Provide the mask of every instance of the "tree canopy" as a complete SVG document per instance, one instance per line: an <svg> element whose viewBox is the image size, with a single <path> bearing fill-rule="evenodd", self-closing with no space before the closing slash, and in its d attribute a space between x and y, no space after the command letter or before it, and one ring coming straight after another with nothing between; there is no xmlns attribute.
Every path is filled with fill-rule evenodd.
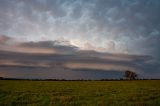
<svg viewBox="0 0 160 106"><path fill-rule="evenodd" d="M129 70L126 70L124 76L127 80L128 79L133 80L137 78L135 77L138 77L137 73L133 72Z"/></svg>

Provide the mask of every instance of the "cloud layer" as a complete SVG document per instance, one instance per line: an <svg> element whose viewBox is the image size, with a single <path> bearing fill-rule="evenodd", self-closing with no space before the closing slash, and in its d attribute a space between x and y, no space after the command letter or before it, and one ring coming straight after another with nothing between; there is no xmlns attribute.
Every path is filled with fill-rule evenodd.
<svg viewBox="0 0 160 106"><path fill-rule="evenodd" d="M160 41L160 17L159 13L160 7L160 0L133 0L135 1L122 0L116 1L118 0L45 0L47 1L39 0L0 0L0 33L3 34L18 38L19 40L28 41L50 40L65 39L69 40L72 44L87 50L88 48L105 52L120 53L145 54L152 55L159 58L159 51L160 51L158 46Z"/></svg>
<svg viewBox="0 0 160 106"><path fill-rule="evenodd" d="M42 70L46 68L49 72L47 73L52 73L53 67L60 71L53 72L62 77L64 72L69 77L72 73L72 77L79 75L76 70L89 70L93 70L92 78L97 70L114 72L112 71L120 72L126 69L130 69L144 75L152 77L159 77L160 69L160 50L159 46L160 38L160 16L159 12L160 8L160 0L133 0L135 1L126 0L57 0L0 0L0 55L1 75L3 70L11 70L13 66L17 70L21 70L27 67L35 67L34 70L38 70L40 66L44 66ZM86 74L81 71L82 75ZM28 75L30 75L27 71ZM36 75L36 71L34 75Z"/></svg>
<svg viewBox="0 0 160 106"><path fill-rule="evenodd" d="M75 46L71 45L69 41L54 41L22 42L18 42L11 38L4 36L0 40L1 45L0 50L0 75L4 77L8 77L29 78L49 78L82 79L80 78L89 79L95 79L106 78L107 75L109 79L110 78L121 78L125 70L131 70L139 74L140 77L159 78L160 75L159 70L160 69L159 65L152 56L144 55L140 55L118 54L114 54L105 52L100 52L92 50L83 50ZM8 44L8 40L13 42ZM28 73L26 76L23 74ZM112 74L105 74L110 73ZM96 75L97 72L97 77Z"/></svg>

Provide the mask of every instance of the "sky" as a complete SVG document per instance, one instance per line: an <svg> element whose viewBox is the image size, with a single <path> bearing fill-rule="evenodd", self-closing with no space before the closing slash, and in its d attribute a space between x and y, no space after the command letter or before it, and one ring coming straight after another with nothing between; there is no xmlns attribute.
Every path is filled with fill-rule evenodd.
<svg viewBox="0 0 160 106"><path fill-rule="evenodd" d="M114 78L122 77L122 73L126 70L132 70L139 74L139 76L147 78L160 78L160 50L159 46L160 38L160 16L159 12L160 8L160 0L0 0L0 76L5 77L32 78L51 78L82 79L80 78L89 79Z"/></svg>

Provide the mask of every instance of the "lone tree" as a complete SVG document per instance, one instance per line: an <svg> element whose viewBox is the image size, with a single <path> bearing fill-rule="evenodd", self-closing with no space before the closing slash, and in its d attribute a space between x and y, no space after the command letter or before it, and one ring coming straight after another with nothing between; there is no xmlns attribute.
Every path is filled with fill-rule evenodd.
<svg viewBox="0 0 160 106"><path fill-rule="evenodd" d="M126 70L124 76L126 79L132 80L137 79L135 78L139 76L136 74L136 73L129 70Z"/></svg>

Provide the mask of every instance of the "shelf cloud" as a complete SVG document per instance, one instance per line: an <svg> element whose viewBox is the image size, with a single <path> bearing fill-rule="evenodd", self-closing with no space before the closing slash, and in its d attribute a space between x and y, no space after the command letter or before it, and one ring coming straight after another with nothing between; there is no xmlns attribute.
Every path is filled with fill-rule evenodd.
<svg viewBox="0 0 160 106"><path fill-rule="evenodd" d="M99 52L95 50L84 50L75 46L71 45L69 41L53 41L21 42L17 42L15 39L11 38L8 39L7 35L2 38L7 40L1 40L0 57L0 73L2 70L2 76L5 72L5 76L10 77L14 77L15 72L10 69L15 70L18 77L22 77L22 73L18 72L22 70L28 71L30 72L30 77L36 78L39 76L32 75L32 71L39 69L36 73L47 73L44 75L52 74L56 74L58 73L53 71L57 70L64 79L67 76L68 79L75 79L75 76L70 76L66 73L73 73L77 75L76 72L86 72L90 75L88 72L96 72L94 71L101 72L115 72L119 73L119 72L123 73L126 70L131 70L143 76L159 76L158 72L154 73L153 74L151 70L156 69L157 71L159 70L158 63L154 63L155 61L153 57L148 55L137 55L123 54L119 54L103 52ZM8 40L13 40L15 41L11 44L13 45L7 44ZM51 78L46 76L45 76L41 75L40 78ZM25 76L25 78L29 77L29 76ZM79 75L78 78L82 78ZM85 70L89 70L90 71L85 71ZM76 71L79 70L81 71Z"/></svg>

